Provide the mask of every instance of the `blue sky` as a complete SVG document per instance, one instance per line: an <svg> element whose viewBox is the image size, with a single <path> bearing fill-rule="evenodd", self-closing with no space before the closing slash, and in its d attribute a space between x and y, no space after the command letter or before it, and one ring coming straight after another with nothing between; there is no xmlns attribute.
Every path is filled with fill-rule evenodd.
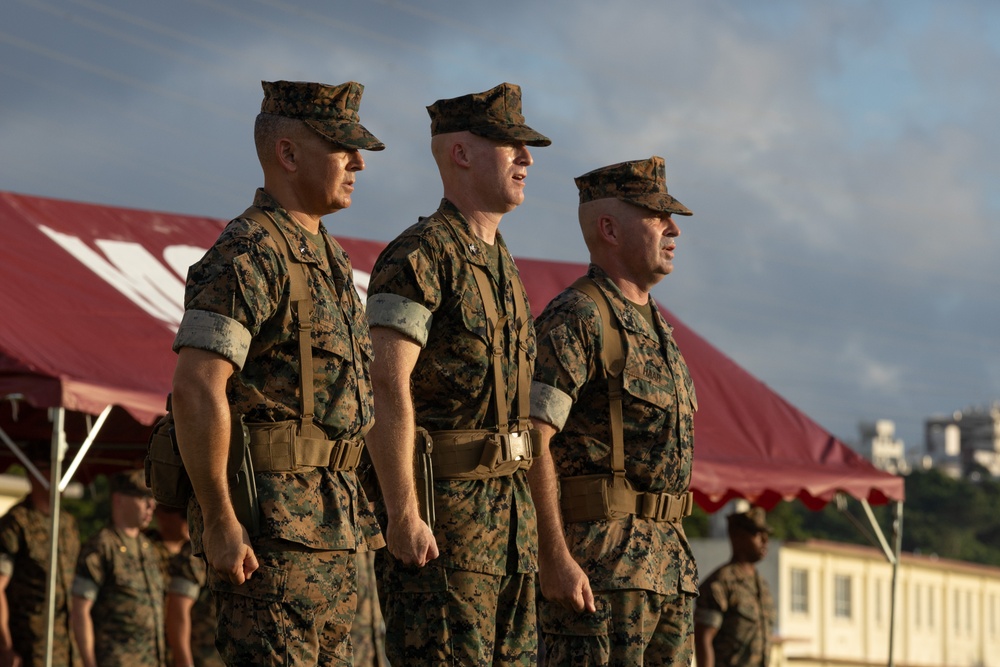
<svg viewBox="0 0 1000 667"><path fill-rule="evenodd" d="M924 418L1000 399L1000 156L1000 4L987 1L679 1L513 0L503 3L292 0L8 0L0 36L0 189L100 203L228 218L244 209L261 178L251 142L251 126L261 100L260 79L357 80L366 85L361 118L389 149L369 156L350 209L327 220L334 234L386 240L436 206L441 190L430 158L426 104L509 81L522 85L527 123L553 138L552 147L535 149L525 204L505 219L501 231L517 256L586 261L576 221L574 177L603 164L664 155L671 191L696 213L682 222L675 272L653 292L675 314L837 436L852 442L860 420L892 418L909 447L921 447Z"/></svg>

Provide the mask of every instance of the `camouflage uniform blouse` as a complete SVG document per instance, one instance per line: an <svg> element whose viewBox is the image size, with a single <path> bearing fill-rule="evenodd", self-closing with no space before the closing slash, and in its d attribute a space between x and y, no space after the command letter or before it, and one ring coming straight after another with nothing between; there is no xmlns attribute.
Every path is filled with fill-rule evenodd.
<svg viewBox="0 0 1000 667"><path fill-rule="evenodd" d="M702 585L695 612L696 623L719 629L713 640L716 666L767 667L770 650L770 644L775 618L775 605L766 581L755 569L751 575L744 568L730 563L713 572Z"/></svg>
<svg viewBox="0 0 1000 667"><path fill-rule="evenodd" d="M652 330L647 320L629 304L605 272L592 264L587 273L610 298L611 309L623 329L625 361L622 402L626 477L636 490L682 494L688 490L693 458L693 418L697 403L690 374L667 326L655 306L657 330ZM537 320L538 349L532 389L532 416L559 428L549 447L559 477L611 473L608 383L600 354L604 345L599 311L593 300L571 287L556 297ZM621 519L565 524L567 544L588 575L593 590L643 589L666 595L697 592L697 574L694 558L680 523L656 522L629 515Z"/></svg>
<svg viewBox="0 0 1000 667"><path fill-rule="evenodd" d="M290 310L290 282L280 246L286 241L272 238L264 228L249 219L239 218L230 222L212 248L189 271L186 290L186 314L175 339L174 348L190 347L213 351L230 360L238 369L228 386L229 402L250 422L274 422L298 418L301 407L298 341ZM313 302L312 335L316 421L331 440L361 438L370 427L373 416L369 369L371 344L362 304L354 287L351 263L340 245L321 228L328 252L316 247L290 215L262 190L258 190L253 205L272 214L279 227L293 240L291 252L306 265ZM257 473L255 477L261 511L261 537L281 539L318 549L363 550L384 546L379 528L355 474L314 467L304 472ZM201 550L201 523L198 505L192 502L191 535L196 554Z"/></svg>
<svg viewBox="0 0 1000 667"><path fill-rule="evenodd" d="M166 650L164 604L165 592L159 556L149 539L141 533L133 541L109 525L101 530L83 545L78 561L72 594L92 601L91 616L93 623L96 660L101 667L159 667L166 664Z"/></svg>
<svg viewBox="0 0 1000 667"><path fill-rule="evenodd" d="M217 619L211 591L207 585L207 565L201 557L194 556L190 541L184 545L179 553L172 556L169 562L168 592L193 599L194 603L190 611L191 631L190 639L192 655L195 667L223 667L224 663L214 645Z"/></svg>
<svg viewBox="0 0 1000 667"><path fill-rule="evenodd" d="M501 281L499 288L480 239L470 231L462 214L445 199L436 213L405 231L383 251L375 265L369 286L368 311L370 325L392 328L415 340L422 348L410 380L417 424L429 431L490 428L497 423L493 403L494 386L487 343L487 319L469 263L487 268L499 312L514 315L514 290L524 292L519 274L501 236L497 234ZM525 473L519 470L515 475L483 480L435 480L436 520L434 531L441 556L433 562L447 567L495 575L536 571L537 553L535 515ZM509 415L516 418L517 345L510 328L506 329L502 369L506 384ZM529 339L527 353L530 364L535 354L533 333Z"/></svg>
<svg viewBox="0 0 1000 667"><path fill-rule="evenodd" d="M0 573L10 577L6 592L9 603L9 626L15 650L23 658L25 666L45 664L46 610L45 590L48 578L50 517L37 510L29 497L9 510L0 520ZM80 657L72 641L68 610L70 605L69 597L80 544L75 521L72 515L61 511L59 520L58 573L56 578L53 659L53 665L80 665Z"/></svg>

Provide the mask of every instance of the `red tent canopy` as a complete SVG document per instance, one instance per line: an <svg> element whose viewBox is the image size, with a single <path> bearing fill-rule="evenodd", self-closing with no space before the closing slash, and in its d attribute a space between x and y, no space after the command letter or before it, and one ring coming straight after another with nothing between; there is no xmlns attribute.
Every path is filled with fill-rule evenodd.
<svg viewBox="0 0 1000 667"><path fill-rule="evenodd" d="M66 420L70 439L84 431L84 415L98 414L108 405L116 406L97 444L129 443L143 445L147 426L162 412L175 360L170 347L181 314L185 271L216 238L226 222L221 220L87 204L0 192L0 315L0 398L20 396L10 409L0 407L0 427L14 439L48 438L44 408L63 407L76 415ZM664 310L694 377L700 408L695 421L696 445L693 486L698 504L711 512L738 496L770 508L782 499L797 498L817 510L841 491L877 505L904 499L903 480L875 468ZM517 261L534 311L538 313L551 298L585 271L585 265L525 259ZM338 237L355 264L357 288L364 295L368 275L383 243Z"/></svg>

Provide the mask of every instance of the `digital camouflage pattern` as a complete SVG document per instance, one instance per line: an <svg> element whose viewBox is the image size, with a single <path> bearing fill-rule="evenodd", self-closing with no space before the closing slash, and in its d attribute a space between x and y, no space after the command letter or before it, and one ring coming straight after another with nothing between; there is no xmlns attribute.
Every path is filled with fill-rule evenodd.
<svg viewBox="0 0 1000 667"><path fill-rule="evenodd" d="M280 81L270 82L262 81L264 95L260 112L302 120L306 125L331 142L349 148L379 151L386 147L360 123L358 112L364 88L362 84L353 81L338 85L328 85L319 83Z"/></svg>
<svg viewBox="0 0 1000 667"><path fill-rule="evenodd" d="M615 198L650 210L673 214L692 215L691 211L668 193L666 182L664 160L657 155L647 159L624 162L596 169L575 179L581 204L600 199Z"/></svg>
<svg viewBox="0 0 1000 667"><path fill-rule="evenodd" d="M385 652L386 629L378 597L374 567L375 552L356 553L358 600L357 609L351 630L355 667L387 667L388 663Z"/></svg>
<svg viewBox="0 0 1000 667"><path fill-rule="evenodd" d="M405 583L405 591L389 593L386 609L387 651L394 665L437 667L441 665L460 665L464 667L526 667L536 665L537 639L535 629L535 580L531 574L515 574L502 577L454 569L444 570L427 565L423 568L425 576L413 578ZM440 585L430 584L429 577L440 578Z"/></svg>
<svg viewBox="0 0 1000 667"><path fill-rule="evenodd" d="M610 298L611 309L624 331L625 362L622 403L626 477L638 491L684 494L689 488L693 458L693 419L697 405L693 384L686 365L666 323L653 302L657 332L625 298L603 270L592 264L587 273ZM604 343L598 306L582 293L570 287L555 298L536 321L538 348L532 391L532 416L561 429L550 442L550 453L559 477L611 473L608 386L601 356ZM618 520L566 523L566 541L577 562L584 566L594 590L642 589L666 595L697 592L697 568L681 523L657 522L630 515Z"/></svg>
<svg viewBox="0 0 1000 667"><path fill-rule="evenodd" d="M208 570L209 584L216 596L218 616L217 645L227 665L265 667L314 667L318 665L351 666L351 628L357 605L355 554L341 550L315 550L270 539L255 541L254 548L260 566L244 584L237 585L221 580L214 570Z"/></svg>
<svg viewBox="0 0 1000 667"><path fill-rule="evenodd" d="M0 520L0 573L10 577L6 592L10 615L8 621L15 651L21 658L24 667L40 667L45 664L46 612L46 583L48 579L50 517L35 508L29 497L9 510ZM73 639L69 619L70 595L80 543L75 520L72 515L61 511L59 523L58 560L59 571L56 578L53 656L52 664L56 667L70 667L82 664Z"/></svg>
<svg viewBox="0 0 1000 667"><path fill-rule="evenodd" d="M223 333L237 328L249 332L251 340L243 368L232 377L228 388L229 402L249 423L281 421L298 418L301 404L297 332L290 313L288 272L279 245L285 240L272 238L260 225L246 218L231 221L212 248L189 271L186 296L186 312L200 312L201 318L226 323L216 329L189 325L187 314L178 331L173 348L190 347L209 350L230 358L235 346ZM362 438L370 427L374 415L368 366L373 355L363 306L354 287L351 263L340 245L323 230L327 252L321 252L294 221L269 195L258 189L253 205L271 213L279 226L293 240L291 252L307 265L313 302L312 337L316 420L331 440ZM256 473L255 477L261 513L261 537L280 539L317 549L365 550L385 545L377 523L354 472L334 472L325 468L309 468L295 472ZM201 551L202 518L196 501L192 501L189 516L195 554Z"/></svg>
<svg viewBox="0 0 1000 667"><path fill-rule="evenodd" d="M688 666L692 664L693 653L692 614L695 599L690 595L666 596L646 591L622 590L595 594L595 613L579 613L565 609L561 605L539 602L539 616L545 644L545 665L552 667L566 665L581 667Z"/></svg>
<svg viewBox="0 0 1000 667"><path fill-rule="evenodd" d="M543 147L551 144L551 140L527 126L522 112L521 89L517 84L503 83L487 91L446 99L439 100L427 107L431 120L431 135L463 131L468 131L479 136L501 141L520 141L527 145Z"/></svg>
<svg viewBox="0 0 1000 667"><path fill-rule="evenodd" d="M728 563L711 574L701 587L695 614L697 623L719 629L713 640L715 664L721 667L768 667L771 646L771 638L776 617L775 604L766 580L754 569L750 571L739 565Z"/></svg>
<svg viewBox="0 0 1000 667"><path fill-rule="evenodd" d="M371 325L396 329L423 345L410 380L417 424L429 431L494 428L493 386L485 312L469 264L484 266L491 279L499 312L514 313L514 290L524 293L519 274L500 234L495 238L499 266L490 266L489 254L454 205L444 199L436 213L405 231L384 250L375 264L369 286L368 314ZM537 566L536 517L524 471L509 476L476 480L435 480L436 521L433 532L441 555L421 570L402 566L385 551L376 556L390 641L394 632L389 615L405 616L416 623L429 606L423 596L408 593L447 594L449 574L456 570L486 574L519 586L518 572L530 581ZM497 631L505 635L504 650L511 646L518 651L535 643L533 598L530 609L485 608L480 612L496 617ZM509 325L505 331L501 364L506 386L509 415L516 416L517 340ZM450 634L436 639L460 653L466 643L477 645L481 642L476 628L465 624L448 627ZM535 339L531 334L526 352L529 362L535 357ZM501 630L502 622L517 622L517 627ZM507 604L508 598L501 597L497 604ZM390 650L390 661L400 661Z"/></svg>
<svg viewBox="0 0 1000 667"><path fill-rule="evenodd" d="M91 612L97 663L103 667L161 667L166 665L165 617L164 612L165 587L156 550L148 538L140 532L134 541L108 525L87 541L80 550L72 593L93 601Z"/></svg>
<svg viewBox="0 0 1000 667"><path fill-rule="evenodd" d="M168 585L170 593L182 595L195 600L190 612L191 632L191 652L194 662L194 667L224 667L224 663L215 646L215 637L217 622L214 600L207 584L207 563L200 557L194 555L190 542L182 547L181 551L170 558Z"/></svg>

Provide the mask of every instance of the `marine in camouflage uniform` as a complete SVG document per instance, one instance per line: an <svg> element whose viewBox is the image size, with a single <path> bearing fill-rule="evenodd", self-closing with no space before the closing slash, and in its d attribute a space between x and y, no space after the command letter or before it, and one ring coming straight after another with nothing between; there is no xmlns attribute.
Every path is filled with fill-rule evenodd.
<svg viewBox="0 0 1000 667"><path fill-rule="evenodd" d="M623 341L624 367L621 377L623 472L629 486L630 510L603 511L586 519L567 519L567 480L580 476L602 481L612 479L612 423L607 366L602 354L609 344L597 301L577 288L569 288L557 296L537 319L538 350L532 392L531 415L548 446L529 473L539 517L541 593L539 612L547 665L688 665L692 656L692 612L697 589L696 565L677 512L671 515L639 510L647 499L662 503L666 493L679 503L690 503L688 492L693 458L693 419L696 406L694 387L681 353L648 290L672 270L674 239L680 232L670 215L691 213L667 193L662 158L654 158L612 165L578 177L581 223L592 260L587 276L598 291L593 294L607 304Z"/></svg>
<svg viewBox="0 0 1000 667"><path fill-rule="evenodd" d="M79 554L72 590L75 635L86 667L164 667L166 663L166 644L164 632L164 583L158 554L152 543L139 529L146 526L152 518L153 501L142 470L116 474L111 480L112 522L84 543Z"/></svg>
<svg viewBox="0 0 1000 667"><path fill-rule="evenodd" d="M768 667L770 654L771 638L775 621L775 604L766 580L760 575L755 566L766 554L768 540L771 530L767 524L764 509L754 506L749 511L731 514L728 518L730 539L733 553L731 561L717 569L702 583L695 613L696 648L699 667Z"/></svg>
<svg viewBox="0 0 1000 667"><path fill-rule="evenodd" d="M191 543L186 543L178 554L171 557L168 567L167 610L167 637L173 652L179 656L190 654L190 660L184 663L196 667L222 667L224 663L215 646L215 635L217 624L215 605L211 592L207 585L207 565L201 557L194 555ZM181 641L185 642L185 648L178 647Z"/></svg>
<svg viewBox="0 0 1000 667"><path fill-rule="evenodd" d="M354 667L387 667L389 663L385 654L385 641L386 629L378 598L374 564L375 552L370 551L356 554L358 601L357 610L351 632L354 652Z"/></svg>
<svg viewBox="0 0 1000 667"><path fill-rule="evenodd" d="M418 514L413 452L415 426L430 432L436 457L445 452L443 431L476 430L474 454L477 463L484 449L483 434L526 431L530 368L535 343L528 308L515 306L515 301L527 302L518 272L497 227L503 214L522 202L523 178L532 160L526 146L548 146L549 140L523 124L519 86L503 84L485 92L437 102L429 108L433 148L446 193L437 211L404 232L383 251L372 272L367 308L376 348L373 376L379 413L368 443L382 489L389 548L377 554L377 570L387 630L387 654L392 665L533 665L536 651L534 581L537 557L534 509L523 469L462 479L435 477L432 494L436 517L432 531ZM486 298L491 299L503 321L496 342L497 366L492 362ZM504 207L485 213L475 208L481 199L503 200ZM518 415L519 367L523 375L524 415ZM495 367L503 379L504 396L498 396ZM501 175L484 186L484 176ZM471 159L459 168L455 157Z"/></svg>
<svg viewBox="0 0 1000 667"><path fill-rule="evenodd" d="M204 553L209 564L208 580L218 605L217 647L228 665L310 665L351 664L350 630L356 607L355 553L385 544L353 469L338 464L337 452L357 450L374 417L368 368L372 352L363 306L354 287L352 267L344 250L326 231L319 218L350 205L356 174L365 168L359 149L380 150L385 147L359 123L358 113L363 87L353 81L339 86L283 81L262 83L265 95L254 131L265 187L257 191L253 205L273 222L282 238L276 238L250 213L232 220L206 255L189 270L183 319L173 346L179 356L174 380L173 405L178 443L196 493L189 512L194 553ZM238 520L224 480L232 411L242 416L252 432L290 427L296 440L285 465L253 458L260 516L259 534L252 539ZM286 252L306 273L311 306L311 384L301 391L299 336L291 296L294 269L286 261ZM297 464L317 448L329 457ZM304 406L312 399L312 415Z"/></svg>
<svg viewBox="0 0 1000 667"><path fill-rule="evenodd" d="M36 504L48 506L48 492L31 476L32 491L29 496L13 507L0 520L0 596L5 597L0 602L6 605L8 627L4 629L12 641L11 649L21 660L22 667L40 667L45 664L46 618L46 584L48 580L51 513L42 511ZM55 615L53 621L52 665L56 667L73 667L80 664L80 655L71 637L70 616L70 592L80 546L78 531L73 516L63 511L59 514L58 574L55 580ZM48 469L39 469L42 474L48 473Z"/></svg>

